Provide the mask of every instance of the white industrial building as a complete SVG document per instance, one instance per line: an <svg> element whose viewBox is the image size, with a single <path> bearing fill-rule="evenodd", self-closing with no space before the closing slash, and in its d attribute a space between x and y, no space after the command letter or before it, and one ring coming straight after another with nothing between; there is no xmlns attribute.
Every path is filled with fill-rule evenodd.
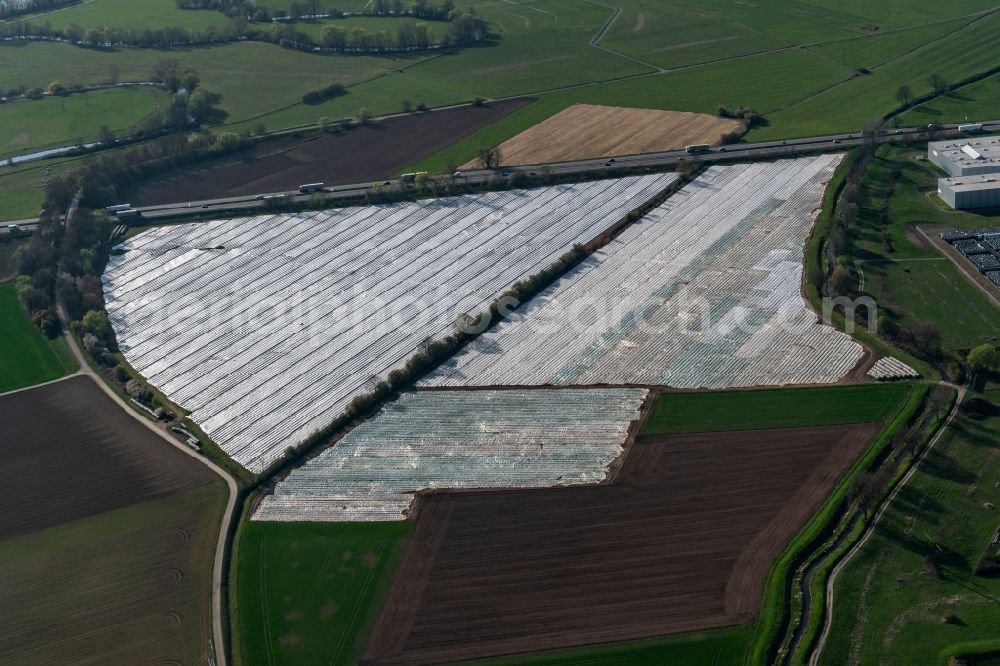
<svg viewBox="0 0 1000 666"><path fill-rule="evenodd" d="M1000 207L1000 173L978 175L938 179L938 195L950 206L955 209L966 209Z"/></svg>
<svg viewBox="0 0 1000 666"><path fill-rule="evenodd" d="M955 178L978 175L1000 173L1000 136L986 136L982 137L955 139L928 143L928 158L951 176Z"/></svg>

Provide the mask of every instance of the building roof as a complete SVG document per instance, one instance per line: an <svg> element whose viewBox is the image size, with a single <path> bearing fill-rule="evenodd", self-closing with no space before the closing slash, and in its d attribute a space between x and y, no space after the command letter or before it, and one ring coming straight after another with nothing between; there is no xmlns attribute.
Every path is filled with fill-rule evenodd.
<svg viewBox="0 0 1000 666"><path fill-rule="evenodd" d="M928 144L929 149L937 152L945 159L958 166L1000 165L1000 135L972 137L933 142Z"/></svg>
<svg viewBox="0 0 1000 666"><path fill-rule="evenodd" d="M944 178L939 179L939 186L947 185L949 189L955 192L961 192L1000 189L1000 174L982 174L968 176Z"/></svg>

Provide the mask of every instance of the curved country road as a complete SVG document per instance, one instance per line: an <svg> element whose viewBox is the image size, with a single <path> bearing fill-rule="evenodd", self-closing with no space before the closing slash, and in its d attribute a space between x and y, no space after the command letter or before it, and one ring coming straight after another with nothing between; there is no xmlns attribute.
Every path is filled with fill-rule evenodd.
<svg viewBox="0 0 1000 666"><path fill-rule="evenodd" d="M877 524L898 494L921 465L925 457L934 447L946 431L957 414L967 391L968 379L962 387L946 382L939 382L940 385L948 386L958 391L954 404L947 417L934 436L914 463L879 508L862 537L833 569L826 585L825 611L822 630L816 646L809 658L808 666L817 666L828 639L832 627L833 607L833 591L838 575L874 534Z"/></svg>
<svg viewBox="0 0 1000 666"><path fill-rule="evenodd" d="M124 402L120 396L108 387L96 372L90 367L70 331L66 330L64 334L71 350L80 364L80 371L69 376L80 374L88 375L105 394L113 400L128 414L178 450L208 466L226 482L229 492L226 508L221 520L216 544L212 580L212 630L215 661L215 666L227 666L222 625L222 584L225 542L227 531L233 515L238 489L235 479L224 470L209 459L171 437L164 431ZM69 321L60 303L57 307L63 321Z"/></svg>

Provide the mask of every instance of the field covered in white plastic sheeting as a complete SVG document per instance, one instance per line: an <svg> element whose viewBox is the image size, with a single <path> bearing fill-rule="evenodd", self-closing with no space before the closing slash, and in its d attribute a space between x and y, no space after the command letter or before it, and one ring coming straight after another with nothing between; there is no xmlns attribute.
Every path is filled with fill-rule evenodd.
<svg viewBox="0 0 1000 666"><path fill-rule="evenodd" d="M432 488L468 488L545 487L599 482L605 478L608 467L621 452L631 423L639 416L646 389L534 389L410 392L383 408L375 417L348 433L343 439L278 484L273 495L265 497L252 518L256 520L313 521L357 521L402 520L416 490Z"/></svg>
<svg viewBox="0 0 1000 666"><path fill-rule="evenodd" d="M820 323L800 295L803 249L821 203L822 195L841 156L826 155L774 162L713 167L516 312L515 316L483 334L421 383L434 386L552 385L632 383L714 388L834 382L846 375L861 358L863 349L846 335Z"/></svg>
<svg viewBox="0 0 1000 666"><path fill-rule="evenodd" d="M111 258L103 279L108 313L127 361L170 398L192 412L191 417L234 459L255 473L341 413L352 397L371 390L374 380L403 365L427 339L447 334L461 313L477 314L515 282L546 268L575 244L592 240L631 210L651 200L675 179L670 173L620 179L311 213L277 215L160 227L143 232L118 246L125 253Z"/></svg>

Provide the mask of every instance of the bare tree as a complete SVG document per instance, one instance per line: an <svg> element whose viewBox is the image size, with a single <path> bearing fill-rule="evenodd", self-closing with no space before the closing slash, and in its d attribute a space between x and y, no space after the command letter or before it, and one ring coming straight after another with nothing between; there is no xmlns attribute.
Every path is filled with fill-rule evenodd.
<svg viewBox="0 0 1000 666"><path fill-rule="evenodd" d="M942 75L938 73L933 73L927 80L932 87L936 95L940 95L948 92L949 87L946 81Z"/></svg>
<svg viewBox="0 0 1000 666"><path fill-rule="evenodd" d="M108 66L108 73L109 81L112 85L116 85L119 81L120 77L121 69L119 65L113 63Z"/></svg>
<svg viewBox="0 0 1000 666"><path fill-rule="evenodd" d="M899 87L896 92L895 96L896 100L900 102L903 106L907 106L909 104L911 97L911 90L909 86L904 84Z"/></svg>
<svg viewBox="0 0 1000 666"><path fill-rule="evenodd" d="M917 321L912 328L912 333L916 344L919 350L928 356L935 357L940 355L941 333L937 325L928 321Z"/></svg>
<svg viewBox="0 0 1000 666"><path fill-rule="evenodd" d="M845 295L850 292L854 281L850 271L846 268L842 266L837 266L833 271L830 280L831 287L836 295Z"/></svg>
<svg viewBox="0 0 1000 666"><path fill-rule="evenodd" d="M171 92L176 92L181 82L181 76L182 70L180 62L174 58L164 58L157 61L152 67L150 77L152 81L162 84Z"/></svg>
<svg viewBox="0 0 1000 666"><path fill-rule="evenodd" d="M500 166L502 159L501 150L498 146L484 148L482 147L478 149L478 157L483 169L494 169Z"/></svg>

